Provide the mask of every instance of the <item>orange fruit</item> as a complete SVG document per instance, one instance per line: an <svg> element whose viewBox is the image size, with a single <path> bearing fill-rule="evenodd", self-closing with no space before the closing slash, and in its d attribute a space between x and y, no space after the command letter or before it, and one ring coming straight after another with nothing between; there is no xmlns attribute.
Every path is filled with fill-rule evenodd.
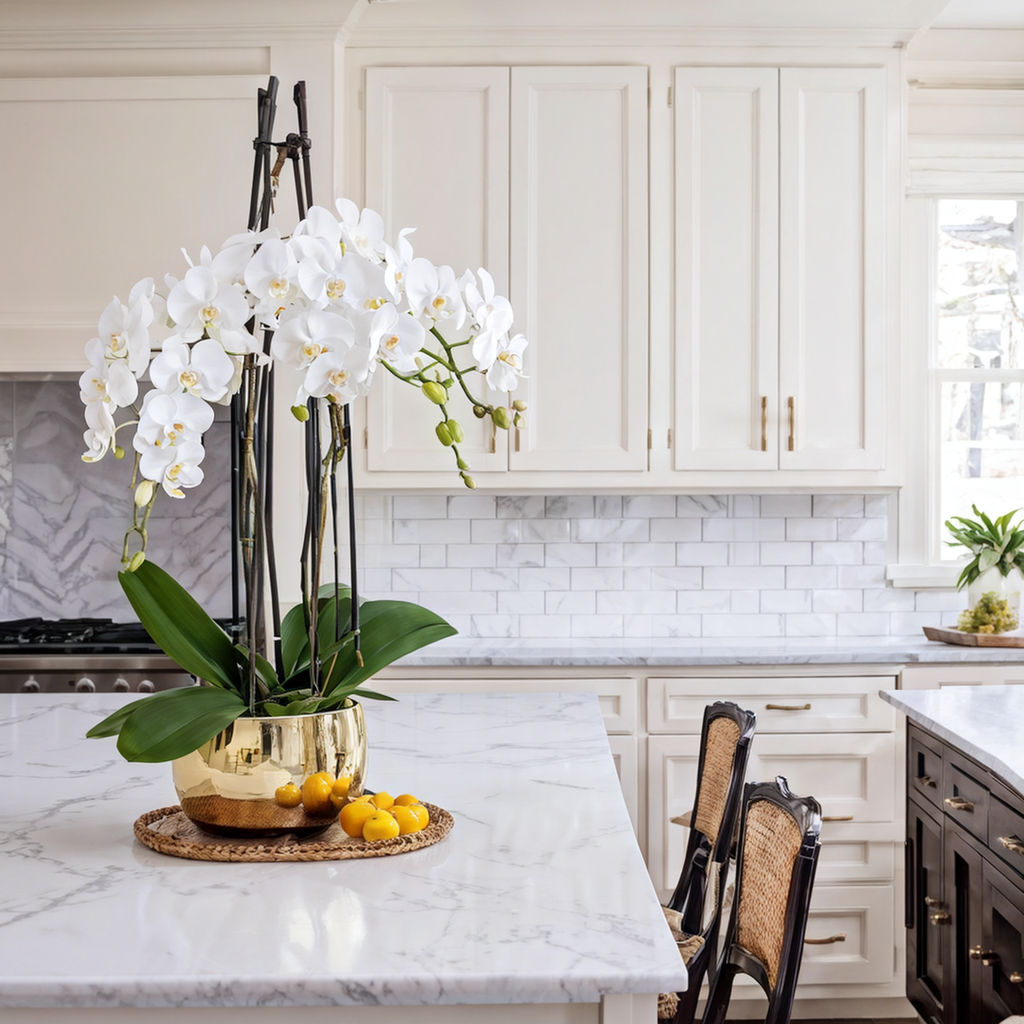
<svg viewBox="0 0 1024 1024"><path fill-rule="evenodd" d="M400 834L400 825L387 810L378 810L369 816L363 824L362 837L368 841L380 841L395 838Z"/></svg>
<svg viewBox="0 0 1024 1024"><path fill-rule="evenodd" d="M382 810L387 810L391 808L395 802L393 797L385 791L379 791L372 796L372 801L376 807Z"/></svg>
<svg viewBox="0 0 1024 1024"><path fill-rule="evenodd" d="M321 774L315 774L307 778L303 783L301 791L302 803L308 813L314 815L323 815L334 811L330 799L332 783Z"/></svg>
<svg viewBox="0 0 1024 1024"><path fill-rule="evenodd" d="M349 776L342 776L336 780L333 784L330 795L330 800L332 805L336 810L340 810L344 806L347 801L351 780Z"/></svg>
<svg viewBox="0 0 1024 1024"><path fill-rule="evenodd" d="M298 806L302 801L302 793L298 786L293 781L278 787L275 791L275 800L279 806L290 808Z"/></svg>
<svg viewBox="0 0 1024 1024"><path fill-rule="evenodd" d="M420 821L420 828L426 828L430 821L430 817L427 808L420 804L412 804L408 809L417 815Z"/></svg>
<svg viewBox="0 0 1024 1024"><path fill-rule="evenodd" d="M405 793L394 798L394 804L398 806L408 806L418 804L419 800L411 794Z"/></svg>
<svg viewBox="0 0 1024 1024"><path fill-rule="evenodd" d="M352 837L361 837L363 833L363 827L367 820L380 812L368 801L357 800L346 804L339 813L339 823L346 834Z"/></svg>
<svg viewBox="0 0 1024 1024"><path fill-rule="evenodd" d="M398 824L401 835L413 833L420 831L423 827L421 823L420 817L410 806L396 805L390 812Z"/></svg>

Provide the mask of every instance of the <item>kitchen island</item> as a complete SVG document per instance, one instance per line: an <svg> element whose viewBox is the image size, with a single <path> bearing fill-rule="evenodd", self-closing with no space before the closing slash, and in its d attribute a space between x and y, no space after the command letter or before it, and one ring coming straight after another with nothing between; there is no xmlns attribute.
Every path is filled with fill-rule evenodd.
<svg viewBox="0 0 1024 1024"><path fill-rule="evenodd" d="M653 1016L656 993L685 987L685 972L660 910L624 807L596 698L589 694L492 694L409 695L396 703L367 702L370 788L415 794L453 813L454 831L438 845L396 857L317 863L231 864L182 860L157 853L136 843L131 826L141 813L176 802L168 765L125 764L109 740L85 740L85 731L121 703L118 695L0 696L0 760L4 797L0 813L0 1006L5 1024L71 1019L127 1021L160 1019L154 1008L189 1010L182 1020L405 1020L464 1019L526 1020L627 1022Z"/></svg>

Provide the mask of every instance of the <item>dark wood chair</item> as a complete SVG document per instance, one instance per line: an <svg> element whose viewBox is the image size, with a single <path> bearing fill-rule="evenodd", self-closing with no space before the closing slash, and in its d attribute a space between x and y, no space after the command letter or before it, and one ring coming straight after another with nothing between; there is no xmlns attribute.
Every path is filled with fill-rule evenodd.
<svg viewBox="0 0 1024 1024"><path fill-rule="evenodd" d="M745 774L756 723L756 715L731 702L716 702L704 710L694 807L688 815L673 820L690 827L682 871L672 896L665 907L665 915L687 969L689 985L685 993L665 993L659 999L658 1020L684 1024L693 1021L703 979L716 961L723 905L726 897L730 859L744 788Z"/></svg>
<svg viewBox="0 0 1024 1024"><path fill-rule="evenodd" d="M769 998L765 1024L789 1024L793 1005L818 854L822 811L814 797L796 797L790 792L785 779L778 777L774 783L753 783L746 786L737 859L736 892L721 958L715 972L702 1024L723 1024L736 974L742 972L755 979Z"/></svg>

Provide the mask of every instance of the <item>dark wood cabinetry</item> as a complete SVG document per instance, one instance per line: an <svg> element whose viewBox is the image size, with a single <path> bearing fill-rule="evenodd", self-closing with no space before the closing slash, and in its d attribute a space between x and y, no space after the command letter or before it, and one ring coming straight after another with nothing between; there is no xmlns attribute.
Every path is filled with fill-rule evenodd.
<svg viewBox="0 0 1024 1024"><path fill-rule="evenodd" d="M908 783L906 861L907 997L928 1024L994 1024L1013 1014L1024 1013L1024 798L972 759L913 724L908 729Z"/></svg>

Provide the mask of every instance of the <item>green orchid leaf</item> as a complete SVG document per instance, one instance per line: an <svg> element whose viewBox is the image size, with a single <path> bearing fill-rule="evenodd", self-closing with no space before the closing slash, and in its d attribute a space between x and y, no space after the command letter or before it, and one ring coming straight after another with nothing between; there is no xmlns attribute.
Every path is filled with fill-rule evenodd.
<svg viewBox="0 0 1024 1024"><path fill-rule="evenodd" d="M979 553L978 558L978 564L981 571L984 571L997 564L1000 558L1000 554L997 550L991 549L987 549Z"/></svg>
<svg viewBox="0 0 1024 1024"><path fill-rule="evenodd" d="M127 761L158 762L172 760L190 753L215 736L239 717L247 707L236 694L214 686L175 688L142 700L121 727L116 748Z"/></svg>
<svg viewBox="0 0 1024 1024"><path fill-rule="evenodd" d="M274 693L280 690L281 686L276 671L269 661L257 652L255 652L253 658L257 678L263 683L268 693ZM243 644L239 643L234 645L239 655L239 661L247 678L250 664L250 649Z"/></svg>
<svg viewBox="0 0 1024 1024"><path fill-rule="evenodd" d="M262 715L269 717L275 717L286 716L288 712L285 706L274 702L265 702L260 705L258 709Z"/></svg>
<svg viewBox="0 0 1024 1024"><path fill-rule="evenodd" d="M383 701L395 701L396 697L360 687L352 691L352 696L357 697Z"/></svg>
<svg viewBox="0 0 1024 1024"><path fill-rule="evenodd" d="M308 650L308 636L306 635L303 611L303 606L299 604L291 608L283 618L281 626L282 658L286 679L295 673L297 663L304 650Z"/></svg>
<svg viewBox="0 0 1024 1024"><path fill-rule="evenodd" d="M146 559L134 572L118 572L119 582L140 621L156 644L185 671L226 689L242 693L242 683L235 649L229 636L172 577L154 563Z"/></svg>
<svg viewBox="0 0 1024 1024"><path fill-rule="evenodd" d="M160 698L161 694L159 693L152 696L148 696L129 702L88 730L86 734L86 738L99 738L117 735L125 721L138 707L143 701Z"/></svg>

